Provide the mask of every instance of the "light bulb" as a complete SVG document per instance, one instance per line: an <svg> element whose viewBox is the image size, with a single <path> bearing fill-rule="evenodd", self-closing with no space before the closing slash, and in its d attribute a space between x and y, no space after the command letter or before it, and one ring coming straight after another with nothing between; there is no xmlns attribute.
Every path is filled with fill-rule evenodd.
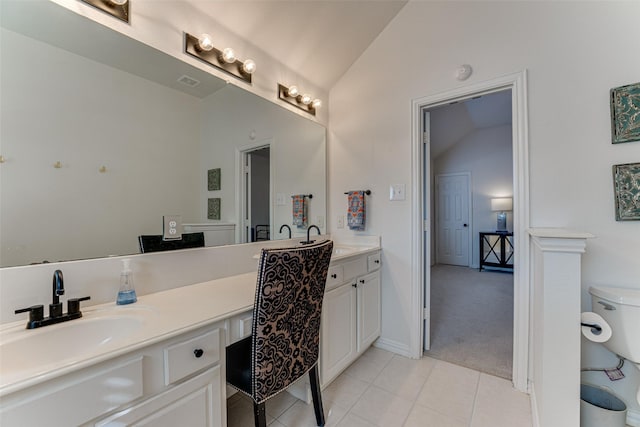
<svg viewBox="0 0 640 427"><path fill-rule="evenodd" d="M252 74L256 69L256 64L253 60L249 59L246 59L242 67L243 71L248 74Z"/></svg>
<svg viewBox="0 0 640 427"><path fill-rule="evenodd" d="M213 49L213 44L211 38L211 36L207 34L203 34L199 37L198 42L198 47L203 51L209 51Z"/></svg>
<svg viewBox="0 0 640 427"><path fill-rule="evenodd" d="M314 109L320 108L322 105L322 101L319 99L314 99L311 104Z"/></svg>
<svg viewBox="0 0 640 427"><path fill-rule="evenodd" d="M301 102L305 105L309 105L312 101L312 97L308 94L303 94L301 98Z"/></svg>
<svg viewBox="0 0 640 427"><path fill-rule="evenodd" d="M232 63L236 61L235 53L232 48L225 48L222 52L222 60L227 63Z"/></svg>
<svg viewBox="0 0 640 427"><path fill-rule="evenodd" d="M298 96L299 92L299 90L297 86L293 85L288 88L287 93L289 97L293 97L294 98Z"/></svg>
<svg viewBox="0 0 640 427"><path fill-rule="evenodd" d="M109 2L116 5L121 6L127 3L129 1L127 0L109 0Z"/></svg>

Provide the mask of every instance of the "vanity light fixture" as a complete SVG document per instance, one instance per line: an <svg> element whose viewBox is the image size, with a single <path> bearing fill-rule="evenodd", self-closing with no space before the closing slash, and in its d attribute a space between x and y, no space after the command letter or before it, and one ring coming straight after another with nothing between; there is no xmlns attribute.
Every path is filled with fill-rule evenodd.
<svg viewBox="0 0 640 427"><path fill-rule="evenodd" d="M125 22L129 23L129 6L130 4L128 0L80 0L96 8L121 20Z"/></svg>
<svg viewBox="0 0 640 427"><path fill-rule="evenodd" d="M211 36L207 34L203 34L197 37L188 33L184 34L185 53L211 65L248 83L252 83L252 75L256 69L256 64L253 60L248 59L243 62L237 59L236 54L233 49L228 47L221 50L216 49L213 45Z"/></svg>
<svg viewBox="0 0 640 427"><path fill-rule="evenodd" d="M301 94L299 89L295 84L288 87L278 83L278 98L294 106L315 116L316 114L316 110L321 107L322 103L321 99L314 99L310 94L304 93Z"/></svg>

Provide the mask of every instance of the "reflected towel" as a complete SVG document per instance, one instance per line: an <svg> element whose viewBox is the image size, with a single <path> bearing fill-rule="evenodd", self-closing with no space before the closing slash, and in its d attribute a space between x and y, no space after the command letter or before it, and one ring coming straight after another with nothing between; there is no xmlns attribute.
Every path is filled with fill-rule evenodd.
<svg viewBox="0 0 640 427"><path fill-rule="evenodd" d="M307 208L306 199L305 195L293 195L292 198L292 207L293 225L297 226L297 228L304 229L307 227Z"/></svg>
<svg viewBox="0 0 640 427"><path fill-rule="evenodd" d="M361 231L365 231L365 195L364 191L350 191L348 194L348 206L347 223L350 230Z"/></svg>

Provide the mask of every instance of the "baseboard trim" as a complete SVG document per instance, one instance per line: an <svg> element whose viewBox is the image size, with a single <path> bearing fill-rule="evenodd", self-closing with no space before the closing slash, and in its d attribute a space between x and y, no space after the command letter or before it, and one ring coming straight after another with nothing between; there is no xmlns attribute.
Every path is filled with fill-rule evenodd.
<svg viewBox="0 0 640 427"><path fill-rule="evenodd" d="M374 342L373 346L381 349L389 351L396 354L404 356L408 358L414 358L410 349L408 345L392 340L381 337Z"/></svg>
<svg viewBox="0 0 640 427"><path fill-rule="evenodd" d="M627 419L626 421L627 425L634 427L640 427L640 411L628 410L627 413Z"/></svg>
<svg viewBox="0 0 640 427"><path fill-rule="evenodd" d="M540 427L540 423L538 414L537 409L537 404L534 383L531 382L529 387L530 391L530 399L532 419L532 426L535 427Z"/></svg>

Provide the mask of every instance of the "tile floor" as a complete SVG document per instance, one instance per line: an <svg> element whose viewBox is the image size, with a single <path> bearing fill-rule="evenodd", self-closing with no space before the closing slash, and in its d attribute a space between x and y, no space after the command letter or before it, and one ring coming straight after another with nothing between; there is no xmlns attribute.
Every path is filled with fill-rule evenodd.
<svg viewBox="0 0 640 427"><path fill-rule="evenodd" d="M394 426L416 427L532 427L529 396L513 389L510 381L446 362L426 357L420 360L413 360L376 348L371 348L322 392L327 426L348 427ZM282 393L266 402L267 422L271 427L297 427L316 426L312 404L308 405L286 393ZM228 399L228 427L253 427L252 402L238 393Z"/></svg>

